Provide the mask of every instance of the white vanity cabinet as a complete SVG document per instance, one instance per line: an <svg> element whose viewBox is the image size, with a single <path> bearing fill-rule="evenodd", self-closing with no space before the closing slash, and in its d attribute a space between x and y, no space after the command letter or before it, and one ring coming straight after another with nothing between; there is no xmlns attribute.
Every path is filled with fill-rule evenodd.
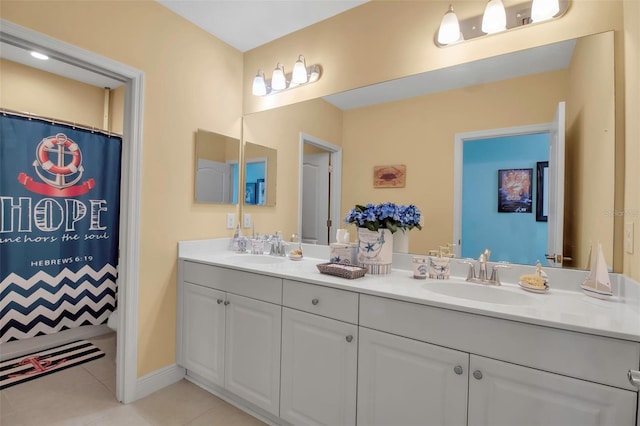
<svg viewBox="0 0 640 426"><path fill-rule="evenodd" d="M225 321L225 293L217 290L189 283L183 283L183 302L185 307L183 309L182 344L182 366L219 386L224 386Z"/></svg>
<svg viewBox="0 0 640 426"><path fill-rule="evenodd" d="M639 343L554 329L372 296L360 295L360 344L358 384L358 422L360 426L380 424L444 424L501 426L596 425L634 426L638 394L626 377L627 370L637 364L640 357ZM462 389L454 388L448 380L455 380L452 364L464 366ZM441 404L427 407L427 398L434 398ZM460 417L448 413L455 405L459 411ZM444 395L444 389L456 389L453 396ZM435 382L432 389L425 381ZM442 358L432 355L439 352Z"/></svg>
<svg viewBox="0 0 640 426"><path fill-rule="evenodd" d="M360 339L358 369L358 425L376 426L410 426L423 424L440 425L465 425L467 420L467 397L469 354L382 332L360 327Z"/></svg>
<svg viewBox="0 0 640 426"><path fill-rule="evenodd" d="M219 386L275 416L279 415L281 328L281 307L282 279L191 262L184 262L181 273L182 277L181 294L182 307L179 311L178 362L190 372L200 376L212 384Z"/></svg>
<svg viewBox="0 0 640 426"><path fill-rule="evenodd" d="M299 426L308 425L356 425L356 407L358 332L358 325L337 319L357 321L358 294L341 290L285 280L283 291L282 350L281 377L281 396L280 417L291 424Z"/></svg>
<svg viewBox="0 0 640 426"><path fill-rule="evenodd" d="M511 364L471 354L469 390L469 426L556 425L573 425L586 426L609 425L634 425L636 394L625 390Z"/></svg>

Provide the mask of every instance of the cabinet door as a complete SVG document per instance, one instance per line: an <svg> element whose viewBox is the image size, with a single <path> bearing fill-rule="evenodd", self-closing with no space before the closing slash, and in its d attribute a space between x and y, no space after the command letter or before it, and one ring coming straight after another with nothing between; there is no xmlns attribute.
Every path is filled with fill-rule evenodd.
<svg viewBox="0 0 640 426"><path fill-rule="evenodd" d="M541 426L560 425L591 426L602 425L631 426L635 423L636 397L635 392L629 391L519 366L512 364L472 355L470 367L469 400L469 425L506 426L519 425L523 426L536 425Z"/></svg>
<svg viewBox="0 0 640 426"><path fill-rule="evenodd" d="M225 333L225 307L223 303L225 298L224 293L216 290L184 282L183 301L183 328L182 332L183 358L185 368L220 386L224 385L224 355Z"/></svg>
<svg viewBox="0 0 640 426"><path fill-rule="evenodd" d="M469 354L389 334L360 327L359 333L358 384L358 398L357 423L362 426L377 425L385 426L416 425L466 425L467 416L468 362Z"/></svg>
<svg viewBox="0 0 640 426"><path fill-rule="evenodd" d="M281 307L277 305L227 293L226 329L225 376L225 387L230 391L274 415L279 416L280 364L281 332Z"/></svg>
<svg viewBox="0 0 640 426"><path fill-rule="evenodd" d="M355 425L356 415L357 343L357 326L339 321L290 309L283 307L281 405L280 416L294 425Z"/></svg>

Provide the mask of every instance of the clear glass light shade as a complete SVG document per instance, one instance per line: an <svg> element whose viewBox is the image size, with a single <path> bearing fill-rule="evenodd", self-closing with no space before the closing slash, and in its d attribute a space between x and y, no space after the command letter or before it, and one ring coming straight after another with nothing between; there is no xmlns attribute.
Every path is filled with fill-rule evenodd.
<svg viewBox="0 0 640 426"><path fill-rule="evenodd" d="M284 67L279 63L274 70L272 76L271 85L273 90L284 90L286 87L286 81L284 71Z"/></svg>
<svg viewBox="0 0 640 426"><path fill-rule="evenodd" d="M531 18L533 22L538 22L550 19L554 16L559 12L559 0L533 0L531 12Z"/></svg>
<svg viewBox="0 0 640 426"><path fill-rule="evenodd" d="M448 10L443 17L439 29L437 39L439 44L445 45L453 43L460 39L460 28L458 19L451 5L450 5Z"/></svg>
<svg viewBox="0 0 640 426"><path fill-rule="evenodd" d="M506 14L504 6L501 0L490 0L487 4L484 13L482 23L482 32L489 34L506 30Z"/></svg>
<svg viewBox="0 0 640 426"><path fill-rule="evenodd" d="M292 83L297 84L302 84L307 83L308 79L306 66L304 58L302 55L300 55L294 66L292 74Z"/></svg>
<svg viewBox="0 0 640 426"><path fill-rule="evenodd" d="M254 77L252 89L252 94L258 96L263 96L267 94L266 83L264 77L261 73L259 73Z"/></svg>

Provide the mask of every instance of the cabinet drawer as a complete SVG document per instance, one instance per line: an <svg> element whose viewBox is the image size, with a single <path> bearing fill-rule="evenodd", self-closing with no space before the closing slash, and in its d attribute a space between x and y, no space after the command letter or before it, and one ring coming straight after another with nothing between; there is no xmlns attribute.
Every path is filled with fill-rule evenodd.
<svg viewBox="0 0 640 426"><path fill-rule="evenodd" d="M265 301L276 304L281 304L282 296L282 279L253 273L245 272L204 264L184 260L183 277L184 281L205 286L227 292Z"/></svg>
<svg viewBox="0 0 640 426"><path fill-rule="evenodd" d="M358 293L294 281L284 280L283 285L283 305L292 308L328 317L355 324L357 324L358 318Z"/></svg>
<svg viewBox="0 0 640 426"><path fill-rule="evenodd" d="M361 294L359 325L379 330L520 365L637 391L629 382L626 375L629 369L634 369L640 358L640 347L639 343L495 318Z"/></svg>

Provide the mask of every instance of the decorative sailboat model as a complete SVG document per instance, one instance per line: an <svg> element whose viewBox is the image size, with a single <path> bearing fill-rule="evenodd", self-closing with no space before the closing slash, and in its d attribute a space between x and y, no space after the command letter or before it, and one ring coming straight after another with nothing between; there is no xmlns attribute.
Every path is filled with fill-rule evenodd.
<svg viewBox="0 0 640 426"><path fill-rule="evenodd" d="M601 245L602 244L598 243L598 249L592 253L591 269L588 276L581 286L587 295L599 299L607 299L613 295L607 267Z"/></svg>

